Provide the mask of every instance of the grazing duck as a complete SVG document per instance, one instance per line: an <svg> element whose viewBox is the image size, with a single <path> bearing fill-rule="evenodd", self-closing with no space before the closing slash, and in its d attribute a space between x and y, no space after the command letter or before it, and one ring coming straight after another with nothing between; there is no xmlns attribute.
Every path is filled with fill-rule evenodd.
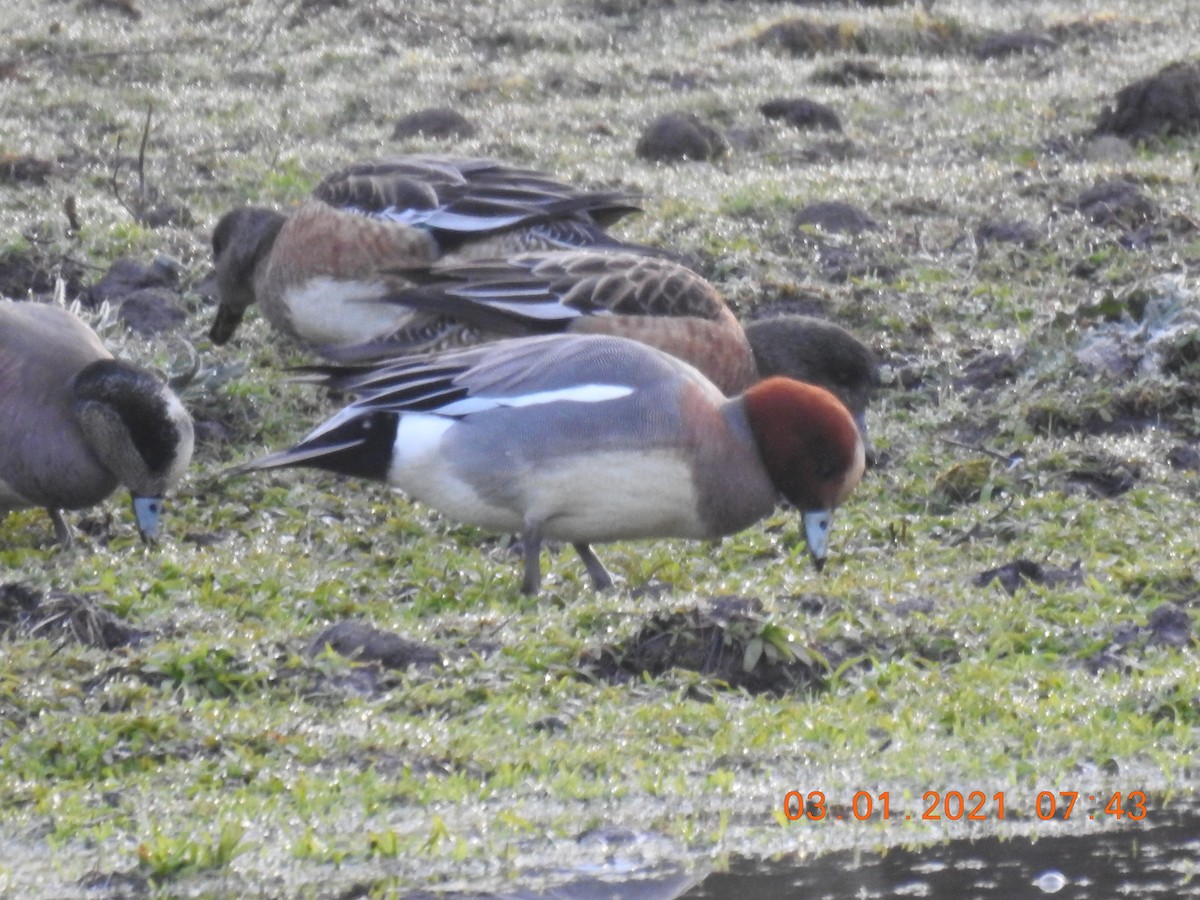
<svg viewBox="0 0 1200 900"><path fill-rule="evenodd" d="M523 592L534 595L540 588L540 547L545 538L573 544L597 589L611 586L611 577L590 547L597 542L656 537L714 538L739 531L770 513L781 495L801 510L809 551L819 570L826 557L833 511L859 482L864 469L864 444L847 409L825 389L780 377L758 382L737 398L727 398L694 367L658 350L620 336L552 335L500 341L472 348L360 368L316 367L328 387L356 395L357 399L293 447L244 464L235 471L302 466L384 481L455 519L490 530L520 534L524 553Z"/></svg>
<svg viewBox="0 0 1200 900"><path fill-rule="evenodd" d="M144 541L157 538L163 494L180 480L193 455L193 424L174 392L149 371L112 357L95 334L80 318L60 307L38 303L1 300L0 305L0 479L0 513L40 505L49 511L59 543L69 547L72 534L60 510L84 508L99 503L121 483L131 491L136 524Z"/></svg>
<svg viewBox="0 0 1200 900"><path fill-rule="evenodd" d="M373 304L370 300L409 284L405 271L423 270L439 260L459 260L539 249L622 245L603 230L621 217L637 210L630 195L615 191L586 191L539 172L484 159L425 156L404 156L356 164L329 175L315 187L311 198L289 215L254 207L235 208L219 220L212 237L219 309L209 335L216 345L230 340L248 307L257 301L274 328L313 348L359 342L396 329L409 314L394 306Z"/></svg>
<svg viewBox="0 0 1200 900"><path fill-rule="evenodd" d="M872 392L880 383L879 363L875 355L864 343L843 327L823 319L794 313L754 320L745 324L744 329L753 351L759 378L783 376L820 385L835 394L851 412L870 453L871 447L867 429L866 412Z"/></svg>
<svg viewBox="0 0 1200 900"><path fill-rule="evenodd" d="M730 397L741 392L760 379L776 375L817 384L833 392L848 407L867 440L866 411L872 389L879 384L878 364L872 352L847 330L831 322L807 316L787 315L753 321L743 328L715 287L700 275L672 260L640 253L582 250L522 254L506 258L437 266L423 282L386 299L412 308L415 316L396 331L363 344L331 348L324 354L345 363L355 363L445 346L477 343L490 337L561 333L622 335L656 347L693 364Z"/></svg>

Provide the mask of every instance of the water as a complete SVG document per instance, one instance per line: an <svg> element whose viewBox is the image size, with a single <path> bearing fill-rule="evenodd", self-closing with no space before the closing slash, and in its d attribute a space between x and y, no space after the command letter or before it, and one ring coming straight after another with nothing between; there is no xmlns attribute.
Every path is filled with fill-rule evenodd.
<svg viewBox="0 0 1200 900"><path fill-rule="evenodd" d="M600 851L600 856L550 872L525 873L541 884L494 893L453 894L454 900L793 900L872 900L876 898L921 898L929 900L1097 900L1104 898L1200 898L1200 808L1165 809L1156 804L1144 821L1109 820L1103 830L1085 834L994 837L955 840L915 849L890 849L884 853L862 850L845 850L807 858L793 856L769 861L735 856L727 871L706 873L704 861L660 853L670 841L655 834L604 830L581 839L587 849ZM411 895L426 900L450 900L445 893Z"/></svg>
<svg viewBox="0 0 1200 900"><path fill-rule="evenodd" d="M913 850L893 849L881 856L859 851L838 852L810 859L785 859L767 862L743 858L733 861L728 872L710 874L700 885L681 895L682 900L751 900L803 897L807 900L908 897L942 900L1029 898L1063 900L1089 900L1113 897L1200 898L1200 809L1156 810L1143 822L1124 821L1103 831L1083 835L997 838L958 840Z"/></svg>

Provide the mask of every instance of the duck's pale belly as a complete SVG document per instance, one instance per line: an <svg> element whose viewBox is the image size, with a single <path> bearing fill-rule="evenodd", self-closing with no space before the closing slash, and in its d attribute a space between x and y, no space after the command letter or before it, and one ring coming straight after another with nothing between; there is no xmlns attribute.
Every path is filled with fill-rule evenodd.
<svg viewBox="0 0 1200 900"><path fill-rule="evenodd" d="M379 302L378 298L386 293L386 287L380 282L366 282L321 278L307 280L304 286L290 288L286 299L287 323L274 323L283 330L294 334L308 343L319 346L332 346L362 342L390 332L400 327L412 315L405 307ZM267 312L269 318L278 313L268 307Z"/></svg>
<svg viewBox="0 0 1200 900"><path fill-rule="evenodd" d="M414 498L459 521L500 532L517 533L536 526L544 538L575 542L599 542L660 536L703 538L713 535L700 515L699 500L691 471L676 454L668 451L609 451L527 467L504 460L504 446L496 446L497 464L493 472L476 474L460 472L437 448L438 438L454 424L435 417L405 416L399 429L389 482Z"/></svg>

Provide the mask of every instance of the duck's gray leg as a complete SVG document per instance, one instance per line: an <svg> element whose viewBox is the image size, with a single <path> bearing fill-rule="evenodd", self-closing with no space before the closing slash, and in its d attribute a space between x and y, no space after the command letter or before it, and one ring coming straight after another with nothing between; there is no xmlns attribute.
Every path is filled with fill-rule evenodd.
<svg viewBox="0 0 1200 900"><path fill-rule="evenodd" d="M73 537L71 528L64 518L61 511L62 510L47 508L47 511L50 516L54 526L56 539L63 549L69 549L73 543Z"/></svg>
<svg viewBox="0 0 1200 900"><path fill-rule="evenodd" d="M521 541L524 558L524 574L522 586L522 592L527 595L535 595L539 592L541 579L540 566L541 534L536 527L530 526L521 534Z"/></svg>
<svg viewBox="0 0 1200 900"><path fill-rule="evenodd" d="M597 590L604 590L613 586L613 581L609 572L588 544L580 542L572 544L583 562Z"/></svg>

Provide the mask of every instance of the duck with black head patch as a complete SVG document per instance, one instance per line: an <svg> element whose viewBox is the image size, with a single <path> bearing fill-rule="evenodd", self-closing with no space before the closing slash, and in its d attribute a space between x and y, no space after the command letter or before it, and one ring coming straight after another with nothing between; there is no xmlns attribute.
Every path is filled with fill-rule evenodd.
<svg viewBox="0 0 1200 900"><path fill-rule="evenodd" d="M138 531L144 540L153 541L158 536L164 495L180 481L190 461L194 445L193 421L174 392L149 370L113 357L89 326L65 308L41 303L0 300L0 515L20 508L45 507L51 516L59 543L69 547L72 534L60 510L85 508L97 504L122 484L131 492Z"/></svg>

